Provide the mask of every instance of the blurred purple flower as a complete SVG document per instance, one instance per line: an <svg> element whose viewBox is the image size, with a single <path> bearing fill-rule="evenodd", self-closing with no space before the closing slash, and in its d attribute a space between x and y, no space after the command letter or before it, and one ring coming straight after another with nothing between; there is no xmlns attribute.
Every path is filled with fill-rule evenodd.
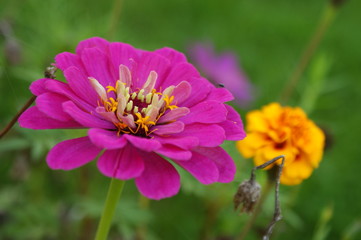
<svg viewBox="0 0 361 240"><path fill-rule="evenodd" d="M232 181L236 170L233 160L219 145L225 140L239 140L245 137L242 122L237 112L231 107L223 103L234 98L225 88L216 88L200 75L194 67L188 63L184 55L170 48L163 48L152 52L136 49L127 44L115 42L111 43L101 38L94 37L80 42L76 50L76 54L65 52L56 56L56 66L63 71L67 82L44 78L33 82L29 89L37 96L36 104L21 115L19 122L22 127L37 129L76 128L89 128L88 136L64 141L57 144L48 154L47 162L51 169L70 170L81 166L93 160L105 149L104 153L99 158L97 165L100 172L106 176L123 180L134 179L137 187L142 194L155 200L175 195L180 189L180 177L176 169L163 156L185 169L203 184Z"/></svg>
<svg viewBox="0 0 361 240"><path fill-rule="evenodd" d="M215 53L213 45L209 43L206 44L198 43L191 46L189 52L190 57L193 63L198 67L201 72L205 74L208 79L212 81L216 85L220 85L225 87L233 94L235 98L234 102L240 106L243 107L247 106L253 98L252 95L252 87L250 83L240 67L240 64L235 54L231 52L224 52L218 55Z"/></svg>

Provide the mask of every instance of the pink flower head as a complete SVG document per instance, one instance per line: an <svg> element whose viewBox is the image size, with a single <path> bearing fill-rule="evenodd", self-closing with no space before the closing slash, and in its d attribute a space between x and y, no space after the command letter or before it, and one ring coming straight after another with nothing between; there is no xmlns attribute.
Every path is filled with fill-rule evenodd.
<svg viewBox="0 0 361 240"><path fill-rule="evenodd" d="M159 199L175 195L180 189L180 176L169 160L185 169L203 184L232 181L235 173L235 166L231 158L219 145L225 140L239 140L245 137L242 122L236 111L223 103L234 98L225 88L216 88L200 75L192 65L188 63L184 55L170 48L163 48L152 52L136 49L127 44L116 42L111 43L98 37L94 37L79 43L75 54L65 52L56 56L56 66L63 71L67 82L44 78L31 83L30 90L37 96L36 105L24 112L19 120L20 126L35 129L76 128L89 128L87 136L61 142L51 149L47 157L47 162L51 169L70 170L81 166L95 159L100 152L105 149L97 163L99 171L106 176L125 180L134 178L138 190L148 198Z"/></svg>
<svg viewBox="0 0 361 240"><path fill-rule="evenodd" d="M252 100L252 86L245 75L240 67L240 65L236 55L231 52L225 52L217 56L214 50L214 47L210 44L204 44L198 43L191 46L190 51L189 50L191 59L199 68L210 80L216 84L221 84L231 92L235 97L235 103L242 107L247 106Z"/></svg>

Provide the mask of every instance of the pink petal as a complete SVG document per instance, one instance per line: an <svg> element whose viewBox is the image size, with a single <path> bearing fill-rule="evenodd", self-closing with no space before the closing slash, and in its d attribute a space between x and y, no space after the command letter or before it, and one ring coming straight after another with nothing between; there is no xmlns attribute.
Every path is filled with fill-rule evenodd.
<svg viewBox="0 0 361 240"><path fill-rule="evenodd" d="M127 134L124 134L124 136L128 141L130 143L135 147L142 150L146 152L149 152L154 151L161 147L161 145L158 141L153 139L135 136Z"/></svg>
<svg viewBox="0 0 361 240"><path fill-rule="evenodd" d="M181 63L172 68L171 71L167 77L167 78L162 81L157 82L165 87L165 86L169 86L174 85L174 86L178 85L181 81L186 81L190 83L193 88L192 79L192 78L196 77L196 78L200 77L200 75L196 69L191 64L187 63ZM156 85L157 89L160 87Z"/></svg>
<svg viewBox="0 0 361 240"><path fill-rule="evenodd" d="M223 103L220 103L216 101L204 101L190 108L190 113L180 120L186 124L198 122L201 123L217 123L222 122L226 120L227 113L228 113L226 108Z"/></svg>
<svg viewBox="0 0 361 240"><path fill-rule="evenodd" d="M109 44L109 42L102 38L98 37L94 37L87 39L80 42L77 47L76 49L76 53L79 55L81 55L83 53L84 49L91 48L97 48L104 52L106 51Z"/></svg>
<svg viewBox="0 0 361 240"><path fill-rule="evenodd" d="M59 54L55 56L56 67L64 71L68 68L74 66L72 67L76 67L82 70L83 70L79 56L75 54L68 52L64 52Z"/></svg>
<svg viewBox="0 0 361 240"><path fill-rule="evenodd" d="M163 125L157 125L151 128L152 131L155 130L153 133L153 134L158 135L166 135L170 134L179 133L183 131L184 127L184 123L179 121L177 121L175 122Z"/></svg>
<svg viewBox="0 0 361 240"><path fill-rule="evenodd" d="M199 147L195 149L195 151L202 155L207 157L209 159L215 163L218 169L219 175L217 182L227 183L233 181L236 171L236 167L234 162L232 159L225 150L220 147L208 148L203 147Z"/></svg>
<svg viewBox="0 0 361 240"><path fill-rule="evenodd" d="M209 94L207 98L209 100L214 100L220 102L227 102L233 100L234 98L230 91L229 91L225 88L213 88Z"/></svg>
<svg viewBox="0 0 361 240"><path fill-rule="evenodd" d="M114 42L109 45L109 53L110 61L112 64L115 72L118 73L119 69L120 64L127 66L129 69L135 63L133 62L138 62L138 57L139 59L138 53L131 45L123 43L118 42Z"/></svg>
<svg viewBox="0 0 361 240"><path fill-rule="evenodd" d="M97 48L85 48L82 52L81 59L87 72L88 77L92 77L96 79L103 87L109 86L115 86L115 83L118 77L118 71L114 73L114 69L110 63L107 55Z"/></svg>
<svg viewBox="0 0 361 240"><path fill-rule="evenodd" d="M192 91L192 87L188 82L184 81L182 81L175 87L172 94L174 97L174 103L175 101L176 105L180 105L185 100L189 97Z"/></svg>
<svg viewBox="0 0 361 240"><path fill-rule="evenodd" d="M35 95L38 96L41 94L48 92L48 91L45 87L45 82L49 80L48 78L41 78L43 79L39 79L31 83L30 87L29 87L31 92Z"/></svg>
<svg viewBox="0 0 361 240"><path fill-rule="evenodd" d="M99 100L99 97L94 88L91 86L90 81L84 72L73 66L71 66L64 71L64 75L69 84L69 85L74 92L83 99L93 105L96 105L98 100Z"/></svg>
<svg viewBox="0 0 361 240"><path fill-rule="evenodd" d="M145 168L141 176L135 179L136 185L140 192L145 196L151 199L159 200L160 199L170 197L178 193L180 186L180 177L178 173L174 167L169 163L165 160L156 154L152 153L147 153L143 158L145 164Z"/></svg>
<svg viewBox="0 0 361 240"><path fill-rule="evenodd" d="M68 84L61 82L57 80L52 80L52 79L45 82L45 86L48 91L54 92L62 95L68 98L78 105L79 106L88 111L90 111L94 109L94 105L91 105L85 101L80 98L79 97L79 96L75 94L69 86Z"/></svg>
<svg viewBox="0 0 361 240"><path fill-rule="evenodd" d="M199 145L199 140L195 137L189 136L191 137L177 137L171 136L167 137L163 136L157 136L156 139L162 144L170 144L178 147L184 149L188 150Z"/></svg>
<svg viewBox="0 0 361 240"><path fill-rule="evenodd" d="M166 76L168 74L168 70L170 65L170 62L166 58L152 52L143 51L139 60L137 63L136 69L132 69L133 73L133 89L140 88L141 88L146 81L151 71L155 71L157 73L158 77L157 82L155 86L156 89L160 89L158 87L158 83L162 81Z"/></svg>
<svg viewBox="0 0 361 240"><path fill-rule="evenodd" d="M90 141L88 137L82 137L75 139L67 140L59 143L51 149L47 156L46 160L50 168L55 169L70 170L81 166L95 159L98 154L100 153L101 149L93 145Z"/></svg>
<svg viewBox="0 0 361 240"><path fill-rule="evenodd" d="M173 136L183 137L188 136L195 137L199 139L199 145L201 146L210 147L214 147L218 146L224 142L225 138L225 133L224 129L216 124L209 124L193 123L185 126L184 131L176 134Z"/></svg>
<svg viewBox="0 0 361 240"><path fill-rule="evenodd" d="M189 160L192 156L192 152L188 150L183 149L173 145L167 144L163 144L161 148L157 149L158 150L154 151L169 158L173 160Z"/></svg>
<svg viewBox="0 0 361 240"><path fill-rule="evenodd" d="M156 53L161 55L169 60L172 65L175 64L181 63L183 62L187 62L185 55L171 48L166 47L164 48L153 51Z"/></svg>
<svg viewBox="0 0 361 240"><path fill-rule="evenodd" d="M88 134L88 135L93 144L101 148L108 149L116 149L123 148L127 143L126 139L122 136L117 136L117 131L111 131L103 129L95 128L89 129Z"/></svg>
<svg viewBox="0 0 361 240"><path fill-rule="evenodd" d="M227 120L219 124L225 131L226 136L226 140L231 140L235 141L236 140L240 140L246 137L246 133L245 133L242 121L238 112L234 110L231 106L225 105L228 111L227 118Z"/></svg>
<svg viewBox="0 0 361 240"><path fill-rule="evenodd" d="M197 180L203 184L209 184L213 183L217 181L219 177L219 172L217 167L215 163L207 157L198 153L194 152L193 153L192 157L190 160L186 161L175 161L175 162L193 175Z"/></svg>
<svg viewBox="0 0 361 240"><path fill-rule="evenodd" d="M20 116L19 121L20 126L24 128L37 129L57 129L66 128L64 129L71 128L82 128L84 127L80 124L74 121L73 120L64 122L65 121L59 121L55 119L51 118L47 115L39 110L37 106L33 106L29 108Z"/></svg>
<svg viewBox="0 0 361 240"><path fill-rule="evenodd" d="M53 118L60 121L69 121L73 119L68 115L68 114L64 112L62 107L62 103L63 103L70 100L69 99L61 95L54 93L48 92L38 96L36 99L36 104L39 110L41 111L52 118Z"/></svg>
<svg viewBox="0 0 361 240"><path fill-rule="evenodd" d="M140 176L144 170L144 162L141 155L138 152L138 150L130 145L123 147L125 148L114 150L109 150L105 151L103 155L99 159L97 163L98 168L102 174L109 177L116 178L123 180L126 180Z"/></svg>
<svg viewBox="0 0 361 240"><path fill-rule="evenodd" d="M186 115L191 111L188 108L184 107L181 107L174 109L168 112L159 119L157 123L164 123L179 119L181 117Z"/></svg>
<svg viewBox="0 0 361 240"><path fill-rule="evenodd" d="M192 88L191 94L189 96L182 104L182 106L190 107L201 102L202 101L206 98L213 87L209 82L209 81L203 78L193 77L189 83L191 84Z"/></svg>
<svg viewBox="0 0 361 240"><path fill-rule="evenodd" d="M78 122L85 127L94 128L115 129L116 129L115 125L109 122L103 120L95 116L90 113L84 111L77 106L71 101L70 101L63 103L63 107L64 111L70 115L74 120Z"/></svg>

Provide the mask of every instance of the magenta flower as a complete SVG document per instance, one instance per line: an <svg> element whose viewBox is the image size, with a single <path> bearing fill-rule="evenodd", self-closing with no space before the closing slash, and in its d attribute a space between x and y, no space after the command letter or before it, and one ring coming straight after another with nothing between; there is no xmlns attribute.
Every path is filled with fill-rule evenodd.
<svg viewBox="0 0 361 240"><path fill-rule="evenodd" d="M253 100L252 95L252 85L248 80L246 76L240 67L240 64L235 54L231 52L225 52L217 56L214 50L214 47L210 44L204 44L198 43L191 46L189 53L191 59L207 77L215 84L221 84L231 92L235 97L235 103L242 107L246 106Z"/></svg>
<svg viewBox="0 0 361 240"><path fill-rule="evenodd" d="M36 105L24 112L19 120L21 127L36 129L75 128L89 128L87 136L61 142L51 149L47 157L49 168L67 170L77 168L95 159L100 152L105 149L97 163L99 171L106 176L123 180L134 179L137 187L144 196L154 199L166 198L176 194L180 187L180 176L169 160L182 167L202 183L209 184L216 182L229 182L234 179L235 167L233 160L219 145L225 140L239 140L245 137L242 122L236 111L223 103L234 98L225 88L216 88L200 75L192 65L188 63L184 55L170 48L164 48L151 52L136 49L127 44L115 42L110 43L103 39L95 37L79 43L75 54L65 52L56 56L56 66L63 71L67 82L44 78L31 83L30 90L37 96Z"/></svg>

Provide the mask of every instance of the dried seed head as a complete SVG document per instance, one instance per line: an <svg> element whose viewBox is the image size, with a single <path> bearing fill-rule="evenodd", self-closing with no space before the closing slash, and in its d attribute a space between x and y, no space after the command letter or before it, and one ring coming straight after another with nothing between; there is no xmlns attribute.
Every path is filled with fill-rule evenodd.
<svg viewBox="0 0 361 240"><path fill-rule="evenodd" d="M236 211L242 203L243 204L242 209L241 207L240 212L252 213L252 212L260 197L260 192L261 188L260 184L253 180L245 180L239 185L238 190L234 197L234 207Z"/></svg>

